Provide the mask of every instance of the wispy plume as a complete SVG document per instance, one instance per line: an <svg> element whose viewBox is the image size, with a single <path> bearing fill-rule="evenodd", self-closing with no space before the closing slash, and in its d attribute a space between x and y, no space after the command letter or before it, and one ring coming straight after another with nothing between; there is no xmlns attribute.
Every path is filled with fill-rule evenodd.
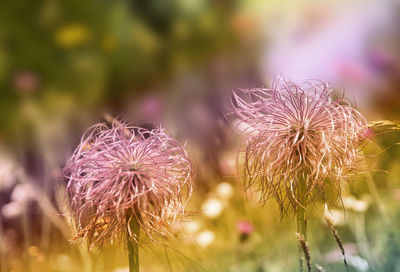
<svg viewBox="0 0 400 272"><path fill-rule="evenodd" d="M102 123L95 125L85 133L79 145L65 167L63 173L68 182L67 187L71 209L76 221L77 238L87 237L91 247L95 245L101 246L106 243L123 241L125 239L129 222L135 220L143 233L152 240L168 234L168 226L180 216L185 215L185 207L192 190L192 165L183 146L167 134L163 128L159 128L152 130L127 125L115 120L110 127ZM139 237L128 230L128 236L138 242Z"/></svg>
<svg viewBox="0 0 400 272"><path fill-rule="evenodd" d="M362 114L352 107L348 101L333 97L333 92L325 83L318 81L307 81L297 82L287 81L278 77L273 83L272 88L260 88L239 90L233 93L230 116L237 119L242 130L249 135L244 145L244 183L247 189L254 186L261 192L261 202L273 196L283 211L287 209L286 200L295 211L300 205L297 193L302 179L306 181L304 193L309 202L314 199L312 194L317 192L322 193L327 183L333 184L339 189L340 182L346 179L357 167L357 163L360 159L360 146L363 141L367 126L366 120Z"/></svg>

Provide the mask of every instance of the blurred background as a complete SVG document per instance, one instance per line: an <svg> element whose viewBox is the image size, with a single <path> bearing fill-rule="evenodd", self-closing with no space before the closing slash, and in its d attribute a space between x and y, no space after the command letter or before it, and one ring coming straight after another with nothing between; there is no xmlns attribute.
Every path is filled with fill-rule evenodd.
<svg viewBox="0 0 400 272"><path fill-rule="evenodd" d="M280 218L278 207L271 200L263 207L257 206L257 196L243 194L236 178L235 162L241 139L230 127L223 115L232 89L269 86L275 75L282 75L288 79L320 79L348 98L370 121L384 119L398 120L400 115L400 2L393 0L318 1L194 0L125 0L106 1L15 0L0 2L0 271L127 271L126 252L121 248L86 251L86 244L69 241L73 236L63 184L59 177L60 170L79 142L83 132L107 113L141 125L149 121L161 123L182 143L186 142L189 154L196 166L195 191L189 208L203 213L173 226L176 236L165 247L145 245L140 253L142 271L247 271L252 272L297 271L295 227L291 218ZM364 151L374 155L366 162L370 170L343 187L343 202L332 206L329 213L342 237L351 271L400 271L400 149L398 145L400 132L372 133L368 136L376 143ZM322 221L324 209L318 204L312 214L309 239L312 261L328 271L344 271L341 254L329 229Z"/></svg>

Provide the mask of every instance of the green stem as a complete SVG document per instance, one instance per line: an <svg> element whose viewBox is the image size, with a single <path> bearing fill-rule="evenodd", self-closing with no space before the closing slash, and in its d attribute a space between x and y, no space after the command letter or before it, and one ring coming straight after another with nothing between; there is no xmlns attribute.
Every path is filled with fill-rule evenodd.
<svg viewBox="0 0 400 272"><path fill-rule="evenodd" d="M129 262L129 271L132 272L139 272L139 251L138 242L137 242L139 237L140 227L137 221L134 217L131 217L129 224L129 228L132 235L136 236L136 240L132 238L129 232L129 230L127 230L127 238Z"/></svg>
<svg viewBox="0 0 400 272"><path fill-rule="evenodd" d="M306 181L303 177L299 179L299 184L297 192L297 199L300 204L298 207L297 212L297 232L303 235L305 240L307 240L307 216L306 209L307 201L306 190L307 184L306 186ZM302 272L307 271L306 262L304 255L304 253L302 248L299 243L298 246L298 253L299 271Z"/></svg>

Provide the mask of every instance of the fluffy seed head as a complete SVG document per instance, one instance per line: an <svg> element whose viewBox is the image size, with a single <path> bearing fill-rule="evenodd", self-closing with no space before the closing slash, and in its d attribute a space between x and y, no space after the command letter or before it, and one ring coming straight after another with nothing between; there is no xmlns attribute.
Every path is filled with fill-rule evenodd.
<svg viewBox="0 0 400 272"><path fill-rule="evenodd" d="M192 166L183 147L175 140L167 135L162 128L152 130L126 125L116 121L112 123L110 128L105 124L96 124L86 132L82 138L81 142L68 162L63 172L68 183L67 188L72 213L75 218L78 233L76 238L87 237L90 246L96 245L101 246L105 243L123 241L127 232L127 225L130 220L137 220L141 230L151 241L158 237L168 234L168 226L178 217L184 214L184 209L192 189ZM131 237L137 241L139 237L130 232Z"/></svg>
<svg viewBox="0 0 400 272"><path fill-rule="evenodd" d="M286 210L283 203L290 203L289 207L295 208L299 205L296 195L300 177L307 181L306 195L323 190L326 184L330 183L337 186L355 169L360 158L359 148L368 125L363 115L356 110L344 99L332 99L332 91L325 83L317 81L292 82L281 79L276 79L271 89L264 88L241 90L233 93L232 104L230 115L236 117L242 130L249 134L244 146L245 183L246 189L256 184L261 194L261 201L265 201L270 197L274 197L282 209Z"/></svg>

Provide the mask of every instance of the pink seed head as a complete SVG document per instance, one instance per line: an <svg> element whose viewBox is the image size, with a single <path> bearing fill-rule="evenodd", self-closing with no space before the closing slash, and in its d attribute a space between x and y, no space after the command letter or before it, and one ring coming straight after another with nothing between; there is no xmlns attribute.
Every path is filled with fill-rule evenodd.
<svg viewBox="0 0 400 272"><path fill-rule="evenodd" d="M281 79L276 79L271 89L264 88L241 90L234 93L230 115L236 117L244 131L248 136L244 146L245 185L247 189L255 185L261 193L261 201L264 202L271 197L275 198L281 208L285 210L284 204L288 199L290 206L295 209L298 204L295 194L299 184L299 178L304 177L307 182L307 194L323 190L328 181L337 186L355 170L360 156L359 148L367 128L367 123L365 118L344 99L331 99L332 91L325 83L317 81L292 82Z"/></svg>
<svg viewBox="0 0 400 272"><path fill-rule="evenodd" d="M129 126L119 122L113 122L111 129L102 123L94 125L83 136L81 142L68 162L63 172L68 182L67 187L72 213L75 218L78 234L76 238L87 236L90 246L96 245L101 246L107 242L121 241L126 237L127 229L127 222L132 219L137 220L141 230L149 238L154 241L156 234L164 235L168 234L168 226L178 217L184 215L186 203L192 191L192 165L184 148L175 140L167 135L162 128L148 130L139 127ZM139 239L131 234L136 241Z"/></svg>

